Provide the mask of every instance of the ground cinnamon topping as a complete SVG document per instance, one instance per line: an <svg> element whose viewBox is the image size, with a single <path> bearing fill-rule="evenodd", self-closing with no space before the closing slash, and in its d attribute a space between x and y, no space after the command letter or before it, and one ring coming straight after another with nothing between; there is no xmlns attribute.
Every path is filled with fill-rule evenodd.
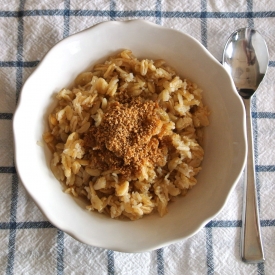
<svg viewBox="0 0 275 275"><path fill-rule="evenodd" d="M158 135L163 124L157 113L158 104L152 101L143 102L142 98L136 98L124 104L116 101L110 104L109 108L105 113L102 121L100 127L92 126L85 138L85 145L90 147L91 158L93 166L101 170L108 170L110 169L118 171L123 174L133 176L139 171L144 164L149 162L152 166L159 165L164 161L165 155Z"/></svg>

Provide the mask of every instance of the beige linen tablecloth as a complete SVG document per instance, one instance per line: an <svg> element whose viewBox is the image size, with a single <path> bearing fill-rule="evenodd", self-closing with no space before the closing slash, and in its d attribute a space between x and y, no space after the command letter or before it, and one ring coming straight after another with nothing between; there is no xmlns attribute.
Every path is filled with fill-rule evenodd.
<svg viewBox="0 0 275 275"><path fill-rule="evenodd" d="M98 0L94 1L82 0L46 0L42 1L28 0L1 0L0 5L0 170L0 274L141 274L223 274L275 274L275 120L275 85L274 81L275 65L275 1L231 0L191 0L187 1L173 0L136 1L132 0ZM257 94L252 101L256 168L259 197L261 225L266 261L260 264L246 264L241 261L239 252L240 238L242 195L242 178L237 185L222 211L197 234L187 240L153 251L135 254L129 254L111 251L82 244L53 226L44 217L24 189L15 170L12 129L12 119L22 85L49 49L59 41L68 36L103 21L114 20L122 21L136 18L145 19L158 24L188 33L201 42L214 56L217 60L221 62L223 47L229 35L236 29L247 26L256 28L266 39L270 55L269 70Z"/></svg>

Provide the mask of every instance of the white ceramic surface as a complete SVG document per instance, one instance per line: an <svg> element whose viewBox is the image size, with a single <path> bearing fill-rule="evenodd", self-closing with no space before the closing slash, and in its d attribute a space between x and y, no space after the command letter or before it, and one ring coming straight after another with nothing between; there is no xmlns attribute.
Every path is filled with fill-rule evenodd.
<svg viewBox="0 0 275 275"><path fill-rule="evenodd" d="M95 246L126 252L138 252L152 250L186 238L194 234L215 216L222 208L239 178L245 163L246 150L244 109L240 98L229 75L222 66L198 41L186 34L175 30L166 28L141 20L135 20L124 22L105 22L71 36L60 42L50 50L24 85L13 121L16 168L23 184L30 195L51 223L80 241ZM38 146L37 141L42 141L42 135L47 126L47 116L52 109L55 103L53 95L64 87L68 87L79 72L89 68L96 62L104 60L108 56L126 48L131 49L138 58L144 57L152 59L163 58L183 77L188 78L196 82L204 91L203 95L205 104L211 109L210 126L205 129L205 157L202 165L203 169L198 176L198 184L184 197L169 205L169 213L161 219L156 213L134 222L114 220L98 213L90 213L78 202L62 191L62 187L52 174L49 168L50 153L46 147Z"/></svg>

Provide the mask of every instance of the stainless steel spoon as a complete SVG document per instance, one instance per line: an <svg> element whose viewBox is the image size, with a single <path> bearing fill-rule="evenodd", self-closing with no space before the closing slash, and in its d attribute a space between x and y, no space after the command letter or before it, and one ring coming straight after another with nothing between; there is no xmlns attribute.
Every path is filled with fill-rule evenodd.
<svg viewBox="0 0 275 275"><path fill-rule="evenodd" d="M264 39L256 30L248 28L243 28L234 32L229 38L225 46L223 54L223 65L231 75L237 89L243 100L246 111L246 124L248 148L247 161L247 165L245 170L243 206L242 219L241 244L241 257L244 262L253 263L257 263L265 261L260 228L257 194L255 178L253 136L251 118L251 98L256 91L259 85L263 79L266 73L268 65L268 50Z"/></svg>

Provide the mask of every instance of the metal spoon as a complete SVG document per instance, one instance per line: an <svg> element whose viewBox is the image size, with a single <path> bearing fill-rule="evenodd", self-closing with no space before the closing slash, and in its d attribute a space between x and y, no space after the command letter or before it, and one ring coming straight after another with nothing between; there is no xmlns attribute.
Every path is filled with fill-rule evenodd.
<svg viewBox="0 0 275 275"><path fill-rule="evenodd" d="M267 47L264 39L256 30L248 28L243 28L234 32L229 38L225 46L223 54L223 65L231 75L238 91L242 98L246 109L246 120L247 140L248 144L247 165L245 171L242 221L241 244L241 256L243 261L249 263L257 263L265 261L260 228L257 194L255 178L253 136L251 118L251 98L258 88L266 73L269 59Z"/></svg>

